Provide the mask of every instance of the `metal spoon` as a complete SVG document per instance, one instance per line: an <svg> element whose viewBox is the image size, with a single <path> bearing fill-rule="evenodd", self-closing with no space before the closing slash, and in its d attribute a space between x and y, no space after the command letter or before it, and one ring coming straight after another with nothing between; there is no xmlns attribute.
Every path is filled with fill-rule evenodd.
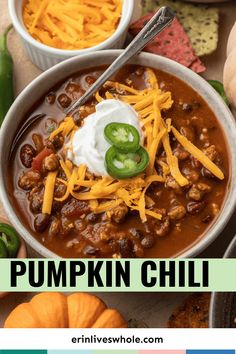
<svg viewBox="0 0 236 354"><path fill-rule="evenodd" d="M92 97L94 93L96 93L106 81L116 73L121 68L134 56L140 52L152 39L172 22L175 16L174 11L168 7L162 7L150 20L144 27L141 31L127 47L122 53L105 71L90 88L86 91L84 95L79 99L70 107L65 112L66 115L71 114L77 110L78 110L80 106L86 103L88 99ZM40 114L35 116L30 117L21 127L18 132L14 140L12 145L11 152L16 148L17 143L28 129L33 124L39 119L42 119L46 114Z"/></svg>
<svg viewBox="0 0 236 354"><path fill-rule="evenodd" d="M104 83L118 71L133 57L137 54L158 34L172 22L175 16L174 12L171 8L167 7L161 7L157 13L153 16L140 32L121 54L105 71L96 81L85 93L81 98L80 98L70 107L65 112L67 115L72 113L76 110L78 110L80 106L86 103L88 99L102 87Z"/></svg>

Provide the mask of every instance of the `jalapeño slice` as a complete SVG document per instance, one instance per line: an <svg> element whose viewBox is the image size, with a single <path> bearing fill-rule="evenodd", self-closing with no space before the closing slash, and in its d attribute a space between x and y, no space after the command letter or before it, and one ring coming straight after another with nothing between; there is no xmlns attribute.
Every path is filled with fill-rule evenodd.
<svg viewBox="0 0 236 354"><path fill-rule="evenodd" d="M124 179L133 177L138 175L143 172L146 168L149 162L149 156L147 152L143 147L139 147L139 149L135 152L124 153L119 150L114 146L111 146L107 152L105 157L106 167L108 174L114 178L119 179Z"/></svg>
<svg viewBox="0 0 236 354"><path fill-rule="evenodd" d="M19 249L20 245L20 241L19 236L15 229L11 226L7 224L3 223L0 223L0 240L5 244L9 258L14 258L16 255Z"/></svg>
<svg viewBox="0 0 236 354"><path fill-rule="evenodd" d="M105 127L104 132L105 137L107 141L118 149L125 152L134 152L138 150L139 149L140 137L138 130L133 126L129 124L121 123L110 123Z"/></svg>

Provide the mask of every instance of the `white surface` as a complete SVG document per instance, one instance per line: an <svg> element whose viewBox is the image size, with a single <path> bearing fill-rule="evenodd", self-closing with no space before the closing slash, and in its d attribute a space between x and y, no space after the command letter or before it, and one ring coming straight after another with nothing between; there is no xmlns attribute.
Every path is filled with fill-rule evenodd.
<svg viewBox="0 0 236 354"><path fill-rule="evenodd" d="M133 329L83 329L83 332L79 329L33 329L29 330L17 329L5 329L0 331L2 349L9 349L9 342L11 349L19 349L19 343L21 349L35 349L62 350L83 349L92 350L96 349L103 350L111 350L107 353L115 352L114 348L119 349L163 350L163 349L174 350L180 350L185 353L184 349L189 348L193 349L206 350L208 349L213 350L233 350L235 347L235 329L159 329L158 331L153 329L135 329L135 333ZM96 342L96 338L103 339L111 338L111 342ZM82 336L89 339L86 343L82 343ZM80 342L76 344L73 343L72 338L76 340L80 339ZM112 340L114 338L119 339L119 343L115 342L115 346ZM133 340L140 338L139 342L132 343ZM50 354L56 354L53 350ZM159 352L154 350L153 354ZM92 337L93 341L90 343ZM158 341L162 339L161 343Z"/></svg>

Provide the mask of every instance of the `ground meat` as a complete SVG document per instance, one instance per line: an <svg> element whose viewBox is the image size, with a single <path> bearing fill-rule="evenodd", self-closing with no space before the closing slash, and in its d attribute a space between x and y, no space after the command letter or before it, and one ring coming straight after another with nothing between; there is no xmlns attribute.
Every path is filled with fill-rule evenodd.
<svg viewBox="0 0 236 354"><path fill-rule="evenodd" d="M103 225L100 230L100 235L99 235L101 240L105 242L109 242L113 237L113 236L117 229L118 228L114 227L116 226L110 223L106 223L108 224Z"/></svg>
<svg viewBox="0 0 236 354"><path fill-rule="evenodd" d="M59 219L55 218L51 223L49 230L49 235L52 236L56 236L60 233L61 223Z"/></svg>
<svg viewBox="0 0 236 354"><path fill-rule="evenodd" d="M193 200L198 201L200 201L206 193L207 193L211 191L211 187L204 183L200 183L196 184L193 184L193 185L189 191L188 193L188 197Z"/></svg>
<svg viewBox="0 0 236 354"><path fill-rule="evenodd" d="M109 211L108 215L111 219L113 221L119 224L120 223L122 223L125 219L126 216L128 212L128 207L124 204L122 204L114 208L110 211Z"/></svg>
<svg viewBox="0 0 236 354"><path fill-rule="evenodd" d="M40 213L42 209L43 199L44 192L44 188L43 185L39 185L41 186L34 187L30 192L29 197L30 204L30 208L33 213Z"/></svg>
<svg viewBox="0 0 236 354"><path fill-rule="evenodd" d="M52 154L48 156L43 160L43 170L46 171L53 172L51 171L56 171L59 167L59 162L58 158L56 154Z"/></svg>
<svg viewBox="0 0 236 354"><path fill-rule="evenodd" d="M75 226L73 222L70 220L64 217L62 217L61 222L61 233L64 235L68 235L73 229L74 231Z"/></svg>
<svg viewBox="0 0 236 354"><path fill-rule="evenodd" d="M180 186L176 181L171 175L168 175L166 179L165 186L169 188L173 189L176 194L182 194L182 190Z"/></svg>
<svg viewBox="0 0 236 354"><path fill-rule="evenodd" d="M41 178L41 176L39 172L35 171L27 171L20 177L18 183L20 188L24 189L25 190L29 190L37 186Z"/></svg>
<svg viewBox="0 0 236 354"><path fill-rule="evenodd" d="M180 205L178 205L173 207L172 207L170 211L168 212L168 216L169 216L171 220L179 220L183 218L186 214L186 210L184 206Z"/></svg>
<svg viewBox="0 0 236 354"><path fill-rule="evenodd" d="M167 235L169 233L170 229L170 221L168 217L166 217L162 219L164 220L156 220L155 223L155 232L158 237L163 237Z"/></svg>
<svg viewBox="0 0 236 354"><path fill-rule="evenodd" d="M189 158L189 153L183 148L179 146L173 151L173 152L176 157L180 160L187 160L185 159Z"/></svg>
<svg viewBox="0 0 236 354"><path fill-rule="evenodd" d="M215 145L212 145L207 148L205 150L204 148L204 152L207 157L212 161L214 161L216 158L218 153L217 152Z"/></svg>
<svg viewBox="0 0 236 354"><path fill-rule="evenodd" d="M195 170L191 169L187 167L184 167L182 170L182 172L186 177L190 183L195 183L199 180L200 174Z"/></svg>

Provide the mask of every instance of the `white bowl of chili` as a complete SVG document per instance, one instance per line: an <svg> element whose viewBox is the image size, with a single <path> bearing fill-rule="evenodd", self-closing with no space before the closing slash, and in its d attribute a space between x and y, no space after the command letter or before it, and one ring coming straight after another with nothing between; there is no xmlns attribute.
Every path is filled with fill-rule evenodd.
<svg viewBox="0 0 236 354"><path fill-rule="evenodd" d="M87 48L76 50L69 50L57 48L42 43L31 35L25 26L22 13L24 2L23 0L9 0L8 4L10 16L14 27L20 36L30 60L38 67L44 71L62 61L71 58L71 57L87 53L97 50L110 49L118 49L123 47L127 34L128 28L132 18L134 7L134 0L122 0L123 2L121 14L119 22L117 24L115 31L106 39L95 45L88 46ZM92 9L95 14L97 9Z"/></svg>
<svg viewBox="0 0 236 354"><path fill-rule="evenodd" d="M196 106L201 121L204 121L206 114L210 120L210 110L215 116L222 133L218 139L214 134L214 123L209 129L213 130L214 141L218 148L222 150L222 145L228 162L222 202L215 218L195 240L190 241L191 235L179 233L177 228L174 240L170 237L158 237L157 256L154 251L149 257L161 257L160 250L164 249L163 256L172 257L172 256L191 257L195 256L204 250L221 233L228 222L235 208L236 202L236 166L234 162L234 157L236 153L236 126L235 121L230 111L216 91L201 77L183 66L169 59L148 53L143 53L132 59L131 64L160 70L157 80L161 80L162 72L169 77L169 85L175 88L174 93L184 98L190 96L186 92L186 84L194 93L194 97L201 102ZM11 178L18 178L22 172L18 170L16 164L19 158L10 159L13 140L20 126L38 102L60 82L64 82L77 73L79 68L81 72L98 72L98 67L110 64L121 54L121 50L106 50L87 54L73 58L61 63L42 74L29 85L16 99L8 113L1 128L0 143L0 178L2 182L0 186L1 197L8 216L17 230L31 247L44 257L56 257L60 252L48 248L43 235L41 242L30 229L30 225L26 220L28 210L26 206L21 206L22 212L16 207L16 203L21 203L23 190L17 191L12 188ZM194 217L189 223L189 231L197 232L198 225ZM168 252L171 246L180 244L181 240L181 246L177 252ZM186 111L184 121L190 116L188 104L182 108ZM205 128L197 139L204 139ZM214 195L217 199L216 189L211 202L215 202ZM206 113L202 110L201 106L208 107ZM183 83L178 88L178 80ZM208 218L202 222L208 224ZM74 258L74 253L68 256ZM184 172L188 174L188 167ZM16 179L15 186L19 185ZM167 191L166 196L172 193ZM60 120L63 113L60 112ZM192 114L194 120L196 115ZM195 210L188 210L192 213ZM217 180L214 185L218 185ZM164 248L161 246L165 243Z"/></svg>

